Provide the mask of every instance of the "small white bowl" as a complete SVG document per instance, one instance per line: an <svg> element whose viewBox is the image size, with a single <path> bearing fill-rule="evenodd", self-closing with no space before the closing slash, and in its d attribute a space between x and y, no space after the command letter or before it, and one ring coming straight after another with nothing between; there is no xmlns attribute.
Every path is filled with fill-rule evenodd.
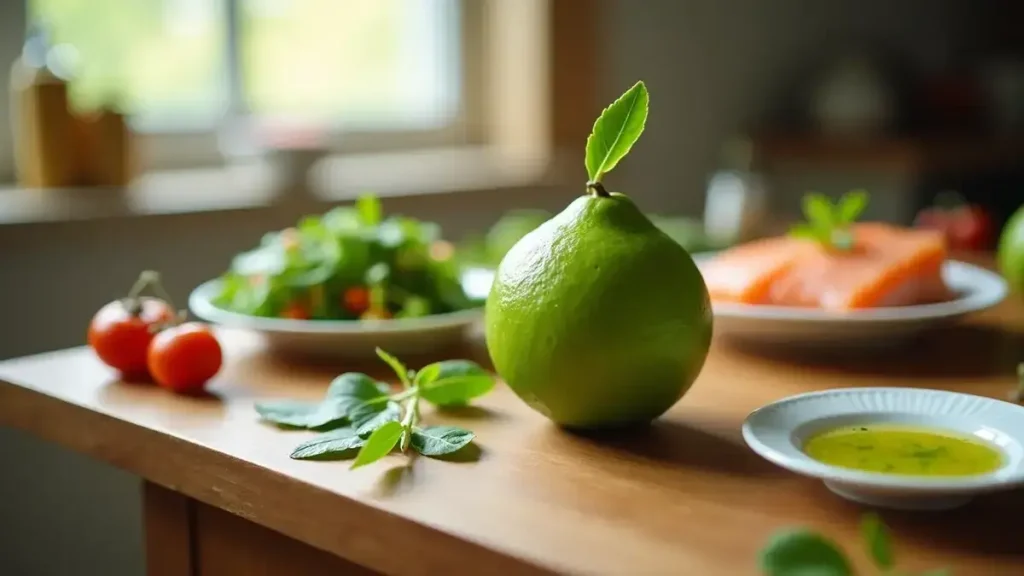
<svg viewBox="0 0 1024 576"><path fill-rule="evenodd" d="M946 509L963 505L978 494L1007 489L1024 484L1024 407L991 398L937 390L892 387L837 389L791 396L757 409L748 416L742 427L743 439L757 453L771 462L796 473L821 479L831 491L846 499L882 508L907 509ZM863 472L825 464L809 457L802 450L803 444L814 434L839 427L881 423L913 426L948 431L976 438L1003 452L1004 466L991 473L959 477L934 477Z"/></svg>
<svg viewBox="0 0 1024 576"><path fill-rule="evenodd" d="M470 328L482 318L482 309L478 308L417 318L367 321L349 320L300 320L260 317L237 313L217 307L213 302L219 291L219 280L211 280L197 287L189 296L189 307L196 316L206 321L228 327L250 330L260 335L270 349L285 356L321 360L359 359L373 357L377 346L395 355L427 354L457 346L467 338Z"/></svg>
<svg viewBox="0 0 1024 576"><path fill-rule="evenodd" d="M899 306L841 312L793 307L723 303L712 303L716 335L748 343L783 346L824 347L832 346L877 348L891 346L916 336L926 330L993 307L1004 299L1008 291L1006 282L1001 276L983 268L959 261L946 261L942 269L943 279L958 297L948 302L909 306ZM714 253L701 253L693 256L699 267L713 258Z"/></svg>

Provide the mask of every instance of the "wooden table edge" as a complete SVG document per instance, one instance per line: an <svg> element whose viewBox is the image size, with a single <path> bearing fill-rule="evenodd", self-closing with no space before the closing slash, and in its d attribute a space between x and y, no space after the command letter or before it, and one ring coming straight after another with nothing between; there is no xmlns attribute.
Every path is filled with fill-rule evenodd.
<svg viewBox="0 0 1024 576"><path fill-rule="evenodd" d="M476 571L506 574L552 574L556 571L405 518L160 431L138 425L0 378L0 425L20 430L140 476L143 480L188 496L370 569L391 573L459 573L470 565ZM241 498L230 488L242 486L257 492L287 490L293 503L285 513ZM312 524L295 520L306 515L337 519L337 525L312 528ZM399 554L392 543L397 541L403 544Z"/></svg>

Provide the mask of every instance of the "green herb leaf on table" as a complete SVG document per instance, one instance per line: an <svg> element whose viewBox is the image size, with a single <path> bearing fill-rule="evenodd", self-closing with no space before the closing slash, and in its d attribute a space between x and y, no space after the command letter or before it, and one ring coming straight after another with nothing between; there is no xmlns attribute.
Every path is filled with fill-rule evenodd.
<svg viewBox="0 0 1024 576"><path fill-rule="evenodd" d="M365 374L352 372L340 375L332 381L327 390L326 397L330 398L337 397L349 397L356 398L362 401L370 400L384 396L392 392L386 384L378 382Z"/></svg>
<svg viewBox="0 0 1024 576"><path fill-rule="evenodd" d="M475 363L467 360L451 360L428 365L417 374L416 383L420 388L420 395L427 401L440 406L462 405L491 391L495 384L493 376Z"/></svg>
<svg viewBox="0 0 1024 576"><path fill-rule="evenodd" d="M888 530L876 514L866 514L862 519L860 527L861 537L870 556L878 568L887 569L892 567L894 563L892 548Z"/></svg>
<svg viewBox="0 0 1024 576"><path fill-rule="evenodd" d="M377 356L390 366L399 378L403 385L407 386L411 384L409 380L409 371L402 362L390 354L378 347L376 351Z"/></svg>
<svg viewBox="0 0 1024 576"><path fill-rule="evenodd" d="M648 113L649 95L644 83L639 81L604 110L595 123L586 143L586 158L585 162L590 182L600 182L604 175L613 169L622 158L628 153L643 131Z"/></svg>
<svg viewBox="0 0 1024 576"><path fill-rule="evenodd" d="M760 563L761 570L768 576L849 576L853 574L850 562L836 544L827 538L805 529L797 529L783 532L773 537L761 554Z"/></svg>
<svg viewBox="0 0 1024 576"><path fill-rule="evenodd" d="M355 469L382 459L392 451L398 443L403 433L403 427L401 423L393 421L385 424L375 430L366 440L365 445L361 448L350 469Z"/></svg>
<svg viewBox="0 0 1024 576"><path fill-rule="evenodd" d="M366 444L366 440L355 433L353 428L342 428L320 435L300 444L291 454L291 458L302 460L324 460L347 459L356 456L357 450Z"/></svg>
<svg viewBox="0 0 1024 576"><path fill-rule="evenodd" d="M255 409L262 419L280 426L295 428L322 429L339 426L347 422L347 414L351 408L350 403L344 399L329 399L318 403L289 400L257 403Z"/></svg>
<svg viewBox="0 0 1024 576"><path fill-rule="evenodd" d="M353 425L357 430L358 435L365 438L382 425L389 422L397 422L401 420L402 414L401 406L397 402L389 401L383 404L379 404L380 408L375 410L371 413L366 413L365 408L376 409L377 404L363 404L364 412L356 411L350 414Z"/></svg>
<svg viewBox="0 0 1024 576"><path fill-rule="evenodd" d="M420 429L415 429L412 434L411 441L412 447L425 456L439 456L452 454L460 450L472 442L475 437L473 432L454 426L431 426Z"/></svg>
<svg viewBox="0 0 1024 576"><path fill-rule="evenodd" d="M332 460L355 456L354 469L378 460L399 445L403 453L410 447L426 456L441 456L457 452L471 443L475 436L472 432L453 426L419 426L420 416L419 400L423 399L440 406L462 405L494 388L494 378L476 363L466 360L453 360L433 363L416 372L408 369L400 360L378 348L378 356L391 367L403 382L403 390L393 392L387 384L375 380L366 374L351 372L340 375L331 382L322 402L290 401L257 402L256 409L262 418L288 428L305 428L330 432L303 442L292 453L292 458L308 460Z"/></svg>

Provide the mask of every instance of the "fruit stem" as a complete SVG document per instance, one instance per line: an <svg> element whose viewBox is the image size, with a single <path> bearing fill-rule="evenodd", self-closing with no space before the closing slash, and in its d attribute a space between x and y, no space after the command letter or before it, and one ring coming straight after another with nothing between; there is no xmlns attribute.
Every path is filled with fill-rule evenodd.
<svg viewBox="0 0 1024 576"><path fill-rule="evenodd" d="M402 422L403 430L400 448L402 452L406 452L411 441L412 428L418 423L419 417L419 388L414 386L411 390L411 394L407 401L405 408L405 414Z"/></svg>
<svg viewBox="0 0 1024 576"><path fill-rule="evenodd" d="M587 183L587 187L588 191L592 191L596 197L603 197L605 198L610 197L610 193L606 190L602 183L599 181L594 180Z"/></svg>

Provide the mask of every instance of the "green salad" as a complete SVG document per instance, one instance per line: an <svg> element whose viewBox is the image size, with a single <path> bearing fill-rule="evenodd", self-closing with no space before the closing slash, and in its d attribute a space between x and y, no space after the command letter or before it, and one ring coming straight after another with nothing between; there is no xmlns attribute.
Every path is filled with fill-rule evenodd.
<svg viewBox="0 0 1024 576"><path fill-rule="evenodd" d="M479 306L464 293L452 245L441 239L439 225L402 216L384 217L379 200L374 195L364 195L352 206L337 207L320 216L307 216L294 227L266 234L257 248L237 255L233 260L229 271L222 276L214 304L224 309L253 316L316 320L367 320L393 318L411 318L456 311Z"/></svg>

